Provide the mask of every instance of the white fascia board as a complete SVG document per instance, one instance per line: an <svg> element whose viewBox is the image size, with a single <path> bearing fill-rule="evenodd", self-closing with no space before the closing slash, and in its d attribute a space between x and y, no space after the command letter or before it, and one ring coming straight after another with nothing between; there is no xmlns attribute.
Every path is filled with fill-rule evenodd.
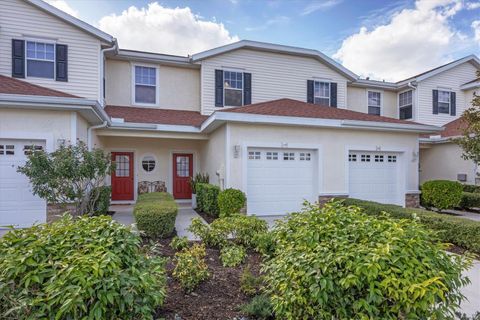
<svg viewBox="0 0 480 320"><path fill-rule="evenodd" d="M189 57L177 56L161 54L154 53L129 50L124 50L120 49L118 53L115 57L120 59L140 61L142 62L159 63L173 64L194 67L198 67L196 64L192 64Z"/></svg>
<svg viewBox="0 0 480 320"><path fill-rule="evenodd" d="M480 87L480 81L478 81L476 82L471 83L464 85L463 85L459 88L462 90L466 90Z"/></svg>
<svg viewBox="0 0 480 320"><path fill-rule="evenodd" d="M387 82L371 80L363 79L357 79L359 80L352 81L350 85L359 87L370 88L377 88L393 90L396 90L400 87L395 83Z"/></svg>
<svg viewBox="0 0 480 320"><path fill-rule="evenodd" d="M24 0L27 2L43 10L48 12L53 15L83 30L88 33L89 33L102 40L111 44L115 41L115 38L108 34L79 19L72 16L41 0Z"/></svg>
<svg viewBox="0 0 480 320"><path fill-rule="evenodd" d="M134 130L154 131L171 132L194 133L201 133L200 128L192 126L182 125L152 124L154 123L143 123L125 122L123 123L111 123L109 128L113 129Z"/></svg>
<svg viewBox="0 0 480 320"><path fill-rule="evenodd" d="M330 65L332 67L352 80L358 79L358 75L349 70L342 65L326 55L316 50L296 47L269 43L246 40L242 40L237 42L208 50L192 55L192 61L195 62L201 60L224 53L242 48L248 48L274 52L316 57Z"/></svg>
<svg viewBox="0 0 480 320"><path fill-rule="evenodd" d="M444 128L430 125L412 124L397 123L383 122L365 121L351 120L342 120L342 127L361 128L398 131L427 133L438 132L445 130Z"/></svg>
<svg viewBox="0 0 480 320"><path fill-rule="evenodd" d="M419 138L419 142L421 143L430 144L438 144L447 143L451 143L453 139L462 137L458 135L458 136L445 137L437 138Z"/></svg>

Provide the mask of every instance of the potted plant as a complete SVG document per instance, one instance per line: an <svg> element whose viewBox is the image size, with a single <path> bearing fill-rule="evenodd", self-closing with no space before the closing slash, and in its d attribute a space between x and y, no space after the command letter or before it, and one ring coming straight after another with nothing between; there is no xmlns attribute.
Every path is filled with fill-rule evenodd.
<svg viewBox="0 0 480 320"><path fill-rule="evenodd" d="M192 208L195 209L196 209L197 206L196 189L197 184L202 183L209 183L209 175L207 174L198 173L192 178L191 176L190 180L190 184L192 192Z"/></svg>

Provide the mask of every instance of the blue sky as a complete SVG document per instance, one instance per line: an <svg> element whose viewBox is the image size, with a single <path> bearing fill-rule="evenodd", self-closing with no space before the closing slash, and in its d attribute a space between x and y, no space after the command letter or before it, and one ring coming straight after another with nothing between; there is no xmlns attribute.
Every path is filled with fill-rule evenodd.
<svg viewBox="0 0 480 320"><path fill-rule="evenodd" d="M390 1L372 0L292 0L288 1L274 0L269 1L239 0L184 1L112 0L47 0L52 4L63 9L117 37L121 47L125 48L185 55L241 39L248 39L317 49L333 57L358 74L380 79L395 80L469 54L478 54L480 46L480 2L476 0L420 0L416 2L407 0Z"/></svg>

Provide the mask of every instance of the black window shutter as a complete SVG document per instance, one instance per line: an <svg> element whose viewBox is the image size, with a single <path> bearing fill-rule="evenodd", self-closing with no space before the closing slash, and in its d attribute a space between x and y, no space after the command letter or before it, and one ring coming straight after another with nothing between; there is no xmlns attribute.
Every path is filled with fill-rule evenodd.
<svg viewBox="0 0 480 320"><path fill-rule="evenodd" d="M312 80L307 80L307 103L314 103L314 81Z"/></svg>
<svg viewBox="0 0 480 320"><path fill-rule="evenodd" d="M243 73L244 81L244 101L243 105L247 105L251 104L251 95L252 91L251 82L251 73Z"/></svg>
<svg viewBox="0 0 480 320"><path fill-rule="evenodd" d="M432 104L433 110L433 114L438 114L438 90L433 90Z"/></svg>
<svg viewBox="0 0 480 320"><path fill-rule="evenodd" d="M215 106L218 107L223 107L223 70L215 70Z"/></svg>
<svg viewBox="0 0 480 320"><path fill-rule="evenodd" d="M450 97L451 106L450 111L450 115L455 116L456 114L456 94L455 92L451 92Z"/></svg>
<svg viewBox="0 0 480 320"><path fill-rule="evenodd" d="M67 45L64 45L56 44L56 81L64 81L64 82L68 81L68 49Z"/></svg>
<svg viewBox="0 0 480 320"><path fill-rule="evenodd" d="M12 39L12 77L21 78L25 78L25 41L23 40Z"/></svg>
<svg viewBox="0 0 480 320"><path fill-rule="evenodd" d="M330 106L333 107L337 107L337 83L330 83Z"/></svg>

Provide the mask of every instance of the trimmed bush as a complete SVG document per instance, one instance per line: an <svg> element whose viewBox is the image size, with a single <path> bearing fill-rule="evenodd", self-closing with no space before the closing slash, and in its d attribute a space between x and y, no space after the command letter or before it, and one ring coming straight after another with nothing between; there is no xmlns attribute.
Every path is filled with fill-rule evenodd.
<svg viewBox="0 0 480 320"><path fill-rule="evenodd" d="M205 261L206 252L204 244L195 244L191 247L185 249L175 254L175 268L172 275L179 281L183 289L187 292L191 292L203 281L209 277L208 267Z"/></svg>
<svg viewBox="0 0 480 320"><path fill-rule="evenodd" d="M244 247L243 246L235 245L229 245L224 247L223 247L220 252L220 258L224 267L235 267L241 264L244 260L246 256L246 251Z"/></svg>
<svg viewBox="0 0 480 320"><path fill-rule="evenodd" d="M462 199L460 204L459 207L463 209L476 208L480 208L480 193L464 192L462 194Z"/></svg>
<svg viewBox="0 0 480 320"><path fill-rule="evenodd" d="M167 193L149 193L140 195L134 209L134 215L137 226L139 230L144 232L149 238L164 238L168 237L173 233L178 209L177 205L171 195Z"/></svg>
<svg viewBox="0 0 480 320"><path fill-rule="evenodd" d="M202 212L204 212L209 215L214 217L218 217L219 213L218 200L218 196L220 192L220 188L217 186L211 184L201 183L196 184L197 198L197 209Z"/></svg>
<svg viewBox="0 0 480 320"><path fill-rule="evenodd" d="M428 208L435 208L439 210L452 209L459 206L462 196L462 186L459 182L446 180L433 180L425 182L421 187L422 193L421 195L422 199L422 204Z"/></svg>
<svg viewBox="0 0 480 320"><path fill-rule="evenodd" d="M240 213L241 209L245 207L246 200L246 196L242 191L237 189L230 188L220 192L218 196L218 201L219 213L220 217L225 217L230 216L237 213Z"/></svg>
<svg viewBox="0 0 480 320"><path fill-rule="evenodd" d="M140 237L132 233L130 229L115 222L108 216L72 218L66 216L50 224L37 225L30 228L13 230L0 239L0 319L153 319L154 309L162 304L166 295L166 285L165 262L163 258L151 257L142 252Z"/></svg>
<svg viewBox="0 0 480 320"><path fill-rule="evenodd" d="M420 209L407 209L399 206L383 204L355 199L348 198L340 201L346 205L353 205L365 208L364 212L369 215L379 216L386 212L393 218L402 219L411 219L418 218L426 227L437 231L437 236L442 242L451 243L476 253L480 253L480 222L469 220L462 218Z"/></svg>
<svg viewBox="0 0 480 320"><path fill-rule="evenodd" d="M471 185L463 184L463 190L464 192L475 193L480 193L480 186L476 185Z"/></svg>
<svg viewBox="0 0 480 320"><path fill-rule="evenodd" d="M108 212L110 206L111 198L111 186L101 186L103 187L98 187L99 193L98 199L95 201L93 206L94 208L94 215L106 215Z"/></svg>
<svg viewBox="0 0 480 320"><path fill-rule="evenodd" d="M277 318L282 319L423 319L453 316L456 306L463 298L459 288L469 282L461 273L470 266L471 260L461 256L451 256L444 250L445 246L432 241L432 233L414 220L396 220L383 216L379 218L365 215L359 207L346 207L339 203L328 203L321 209L315 205L308 206L299 213L291 214L287 220L279 221L273 231L276 242L275 254L264 263L266 290L270 297Z"/></svg>

